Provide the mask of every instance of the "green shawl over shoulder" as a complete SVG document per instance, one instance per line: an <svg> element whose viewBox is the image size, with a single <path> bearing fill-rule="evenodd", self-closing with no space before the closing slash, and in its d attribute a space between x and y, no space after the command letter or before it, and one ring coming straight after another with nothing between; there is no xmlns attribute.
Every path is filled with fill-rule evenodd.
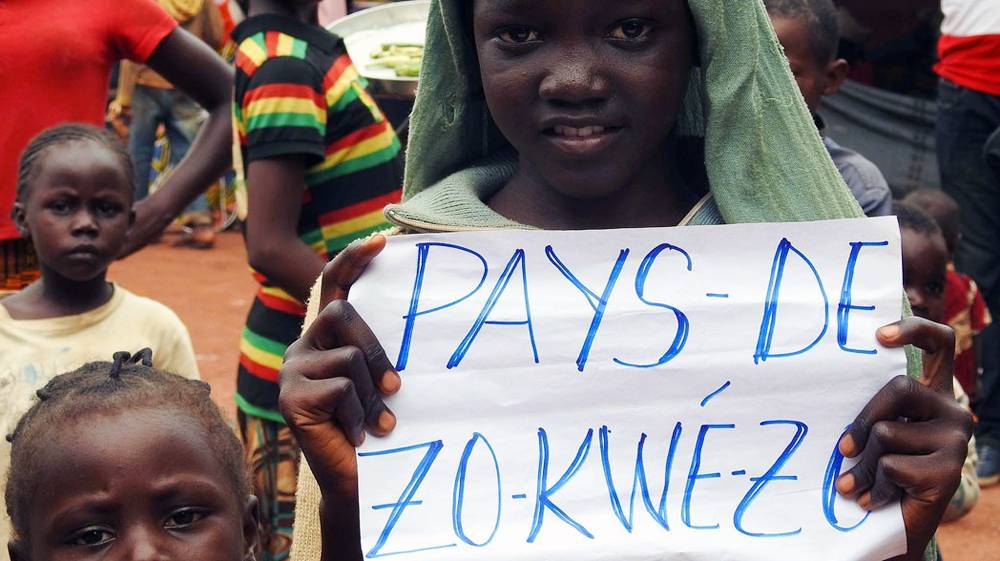
<svg viewBox="0 0 1000 561"><path fill-rule="evenodd" d="M677 134L704 137L706 169L712 195L725 223L797 221L863 217L862 211L833 165L794 81L761 0L688 0L699 39L699 67L693 69ZM411 122L403 203L386 207L386 216L395 223L425 231L519 228L527 227L502 217L481 202L484 194L510 177L517 167L509 146L491 120L482 92L475 47L463 22L461 4L472 0L432 0L419 90ZM300 473L292 561L319 560L321 541L318 513L321 494L304 460ZM919 355L910 352L910 374L919 373ZM306 319L306 327L314 320L318 307L314 302ZM933 542L924 558L935 560Z"/></svg>

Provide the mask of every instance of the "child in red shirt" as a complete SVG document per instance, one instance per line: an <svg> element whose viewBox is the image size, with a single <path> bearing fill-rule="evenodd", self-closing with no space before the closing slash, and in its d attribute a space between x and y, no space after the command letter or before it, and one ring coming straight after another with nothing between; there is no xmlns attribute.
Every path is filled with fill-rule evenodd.
<svg viewBox="0 0 1000 561"><path fill-rule="evenodd" d="M972 404L978 402L980 386L978 372L980 367L979 334L992 323L991 316L976 282L968 275L956 271L952 261L961 238L959 206L951 197L942 191L922 188L905 197L905 202L921 209L937 222L945 239L949 257L944 290L944 322L954 329L956 340L956 351L954 375L968 395Z"/></svg>

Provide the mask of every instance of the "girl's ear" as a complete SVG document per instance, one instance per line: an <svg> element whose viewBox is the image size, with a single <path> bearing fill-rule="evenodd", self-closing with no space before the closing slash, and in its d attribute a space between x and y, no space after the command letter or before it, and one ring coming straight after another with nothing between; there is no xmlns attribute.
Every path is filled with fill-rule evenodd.
<svg viewBox="0 0 1000 561"><path fill-rule="evenodd" d="M847 77L850 67L848 62L844 59L836 59L828 64L824 70L826 84L823 92L823 96L833 95L840 89Z"/></svg>
<svg viewBox="0 0 1000 561"><path fill-rule="evenodd" d="M259 506L259 502L256 496L252 495L248 495L245 502L243 512L243 519L244 561L257 561L257 553L260 548L259 525L260 519ZM17 560L12 557L12 561L19 561Z"/></svg>
<svg viewBox="0 0 1000 561"><path fill-rule="evenodd" d="M15 202L12 208L11 215L14 220L18 230L22 237L26 239L30 238L30 231L27 225L24 205L20 202Z"/></svg>

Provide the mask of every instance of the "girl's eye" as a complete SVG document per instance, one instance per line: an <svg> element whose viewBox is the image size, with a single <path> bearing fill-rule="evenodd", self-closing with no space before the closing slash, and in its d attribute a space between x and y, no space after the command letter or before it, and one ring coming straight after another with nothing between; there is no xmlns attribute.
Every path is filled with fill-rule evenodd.
<svg viewBox="0 0 1000 561"><path fill-rule="evenodd" d="M97 211L101 216L106 217L112 217L118 214L121 210L121 206L117 204L107 202L97 203Z"/></svg>
<svg viewBox="0 0 1000 561"><path fill-rule="evenodd" d="M70 209L70 205L67 201L61 200L57 200L49 203L46 206L51 210L58 213L62 213L66 212Z"/></svg>
<svg viewBox="0 0 1000 561"><path fill-rule="evenodd" d="M636 19L632 19L621 22L610 30L609 37L615 39L632 41L642 39L649 35L651 28L646 22Z"/></svg>
<svg viewBox="0 0 1000 561"><path fill-rule="evenodd" d="M497 36L503 43L520 44L534 42L539 40L539 34L534 30L525 26L511 26L500 31Z"/></svg>
<svg viewBox="0 0 1000 561"><path fill-rule="evenodd" d="M164 525L165 528L175 530L180 529L184 529L196 523L204 518L208 514L204 511L199 509L189 508L185 508L176 511L168 517Z"/></svg>
<svg viewBox="0 0 1000 561"><path fill-rule="evenodd" d="M82 530L73 535L68 541L69 544L78 546L95 547L104 545L114 540L115 536L110 530L98 527L90 527Z"/></svg>
<svg viewBox="0 0 1000 561"><path fill-rule="evenodd" d="M944 284L942 283L932 282L927 284L926 289L929 295L936 297L941 297L944 293Z"/></svg>

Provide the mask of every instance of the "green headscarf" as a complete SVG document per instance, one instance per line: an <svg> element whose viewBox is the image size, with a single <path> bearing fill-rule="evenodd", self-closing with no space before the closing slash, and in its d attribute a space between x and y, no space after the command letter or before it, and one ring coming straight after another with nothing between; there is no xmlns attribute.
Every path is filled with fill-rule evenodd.
<svg viewBox="0 0 1000 561"><path fill-rule="evenodd" d="M692 69L688 92L676 131L680 135L704 137L706 166L711 192L726 223L816 220L864 216L833 164L797 88L761 0L688 0L698 34L700 66ZM471 0L433 0L430 11L424 66L411 124L403 204L386 209L389 217L444 224L472 224L481 227L517 227L494 214L461 204L465 193L484 177L509 176L516 162L499 154L509 146L492 121L482 91L475 46L462 7ZM433 192L418 196L434 186Z"/></svg>

